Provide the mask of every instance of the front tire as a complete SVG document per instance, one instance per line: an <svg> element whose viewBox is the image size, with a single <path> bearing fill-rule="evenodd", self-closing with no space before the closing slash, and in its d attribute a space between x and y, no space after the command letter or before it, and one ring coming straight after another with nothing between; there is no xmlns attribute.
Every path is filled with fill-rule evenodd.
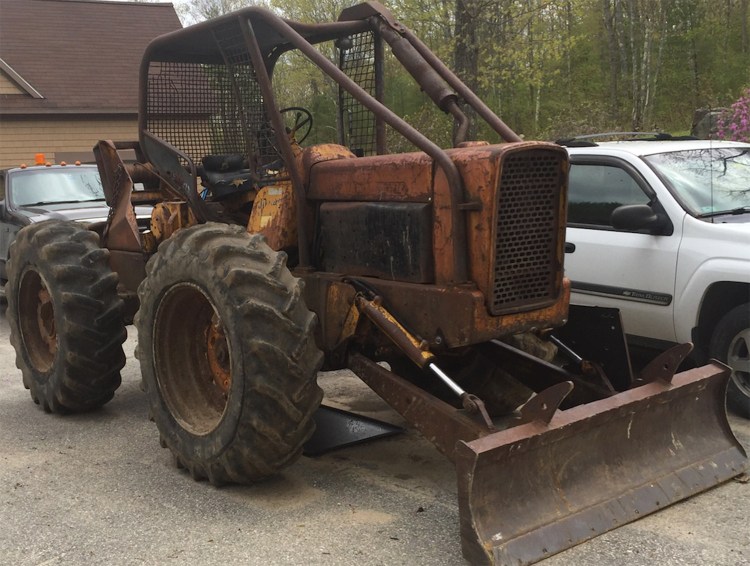
<svg viewBox="0 0 750 566"><path fill-rule="evenodd" d="M33 400L47 412L61 413L82 412L97 408L109 401L121 382L120 371L126 362L122 347L126 334L122 316L122 303L117 294L118 277L109 267L107 250L100 248L97 234L71 222L48 221L28 226L21 230L11 247L8 264L7 313L11 333L10 340L16 351L16 365L22 372L24 385L30 392Z"/></svg>
<svg viewBox="0 0 750 566"><path fill-rule="evenodd" d="M745 418L750 418L750 303L737 306L727 313L718 323L713 334L710 346L710 355L732 367L732 372L727 391L727 405L732 411Z"/></svg>
<svg viewBox="0 0 750 566"><path fill-rule="evenodd" d="M295 461L314 429L313 415L323 397L315 379L323 360L312 335L317 320L302 300L302 282L291 275L286 266L286 254L270 249L261 236L252 236L239 226L208 224L182 229L163 244L147 266L147 277L139 287L140 309L135 318L139 339L138 354L152 414L161 435L162 443L172 451L176 465L187 469L195 479L208 479L212 484L252 483L274 474Z"/></svg>

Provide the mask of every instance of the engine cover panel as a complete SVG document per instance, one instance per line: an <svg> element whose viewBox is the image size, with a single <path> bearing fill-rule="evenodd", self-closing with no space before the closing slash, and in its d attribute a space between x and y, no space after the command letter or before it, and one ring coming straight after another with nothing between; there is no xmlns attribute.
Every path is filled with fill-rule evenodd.
<svg viewBox="0 0 750 566"><path fill-rule="evenodd" d="M432 219L431 206L427 203L361 202L329 202L320 205L316 254L320 268L324 271L374 277L409 282L426 283L434 281L434 264L432 248Z"/></svg>

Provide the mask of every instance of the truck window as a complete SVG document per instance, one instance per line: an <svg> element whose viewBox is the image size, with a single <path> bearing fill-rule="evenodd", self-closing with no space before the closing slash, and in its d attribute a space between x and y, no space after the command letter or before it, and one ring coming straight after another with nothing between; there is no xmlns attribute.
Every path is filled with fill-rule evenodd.
<svg viewBox="0 0 750 566"><path fill-rule="evenodd" d="M569 185L568 223L611 228L610 216L613 210L621 205L640 204L648 204L650 200L630 174L622 168L608 165L590 164L575 164L570 167Z"/></svg>

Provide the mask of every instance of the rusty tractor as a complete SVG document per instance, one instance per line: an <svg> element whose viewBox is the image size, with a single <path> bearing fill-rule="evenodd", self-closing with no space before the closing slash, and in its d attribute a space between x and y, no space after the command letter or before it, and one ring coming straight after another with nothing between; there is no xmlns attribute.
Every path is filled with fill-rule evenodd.
<svg viewBox="0 0 750 566"><path fill-rule="evenodd" d="M313 431L322 393L315 379L319 370L349 368L457 466L461 543L465 559L478 564L528 564L741 474L748 458L728 426L724 405L727 368L716 362L677 374L690 345L673 349L633 376L627 361L585 361L569 348L569 282L563 274L568 159L565 149L550 143L522 141L411 32L375 1L345 9L337 22L311 25L285 20L265 9L252 7L157 38L147 47L140 70L139 141L102 141L94 148L110 212L107 220L87 227L53 220L24 228L13 245L8 268L8 315L19 368L34 400L47 411L63 413L89 410L110 401L120 382L126 323L135 322L143 384L163 444L192 476L216 484L257 482L295 462ZM391 65L400 65L439 109L453 129L452 147L444 149L388 108L385 80ZM336 109L332 140L302 145L313 128L313 114L295 104L287 77L296 73L339 94L325 97ZM467 140L471 115L483 122L502 143ZM610 329L617 326L617 313L584 314ZM135 218L134 203L152 205L151 219ZM406 152L388 152L388 145L412 148ZM136 153L134 162L121 158L124 150ZM586 343L586 327L574 342Z"/></svg>

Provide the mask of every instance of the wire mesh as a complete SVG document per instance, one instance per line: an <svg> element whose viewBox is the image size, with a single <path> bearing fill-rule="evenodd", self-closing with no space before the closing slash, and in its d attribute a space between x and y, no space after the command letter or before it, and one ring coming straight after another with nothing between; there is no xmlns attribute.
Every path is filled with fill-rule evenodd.
<svg viewBox="0 0 750 566"><path fill-rule="evenodd" d="M205 155L239 155L253 158L253 163L247 163L262 177L264 166L279 158L272 142L272 133L263 104L263 99L254 69L238 22L231 22L215 30L214 37L226 64L213 64L186 62L152 62L149 69L147 96L147 126L151 133L179 149L198 165Z"/></svg>
<svg viewBox="0 0 750 566"><path fill-rule="evenodd" d="M345 90L340 89L340 100L342 116L342 133L343 144L359 155L372 155L376 153L375 118L371 112ZM340 69L362 88L374 97L376 95L375 52L374 34L370 32L364 32L350 36L351 46L340 50Z"/></svg>
<svg viewBox="0 0 750 566"><path fill-rule="evenodd" d="M177 148L197 165L206 155L240 155L249 161L245 164L261 178L270 174L268 165L279 160L279 154L275 147L273 132L265 110L263 97L239 21L231 21L213 30L213 38L224 62L152 61L149 68L146 107L146 126L152 134ZM376 153L376 120L372 112L342 89L338 100L341 105L340 141L359 155L372 155ZM341 70L372 96L376 96L376 60L375 38L373 32L365 32L348 37L347 48L339 50Z"/></svg>

